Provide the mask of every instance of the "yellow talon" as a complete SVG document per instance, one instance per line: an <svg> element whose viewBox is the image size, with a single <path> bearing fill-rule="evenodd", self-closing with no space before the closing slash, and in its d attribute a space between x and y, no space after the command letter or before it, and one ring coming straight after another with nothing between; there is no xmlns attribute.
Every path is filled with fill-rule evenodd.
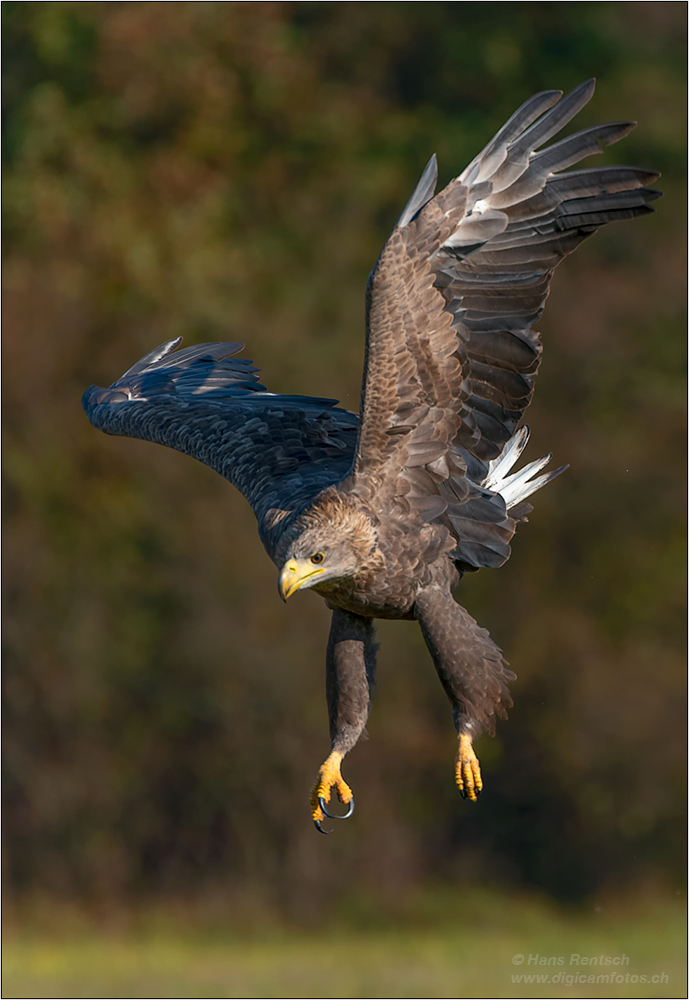
<svg viewBox="0 0 689 1000"><path fill-rule="evenodd" d="M455 767L455 777L457 786L462 796L468 798L472 801L476 801L483 788L479 762L473 749L471 737L463 733L459 738L459 744Z"/></svg>
<svg viewBox="0 0 689 1000"><path fill-rule="evenodd" d="M339 799L344 805L349 804L353 797L352 791L341 776L340 767L343 755L337 751L333 751L319 769L318 778L312 789L311 798L312 817L317 826L325 819L324 814L319 803L321 797L326 803L330 801L332 788L335 787Z"/></svg>

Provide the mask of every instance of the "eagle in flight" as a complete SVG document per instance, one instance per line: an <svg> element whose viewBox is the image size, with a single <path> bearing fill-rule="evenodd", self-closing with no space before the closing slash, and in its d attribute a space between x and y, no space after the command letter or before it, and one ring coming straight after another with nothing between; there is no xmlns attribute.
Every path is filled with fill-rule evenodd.
<svg viewBox="0 0 689 1000"><path fill-rule="evenodd" d="M279 570L278 589L284 601L299 590L314 589L333 612L326 657L326 688L332 750L321 767L311 795L312 818L321 833L324 815L345 819L353 813L354 796L341 774L341 762L365 731L375 670L374 619L417 619L450 704L459 739L454 775L461 795L475 801L483 786L472 742L512 706L507 682L516 679L493 640L452 597L463 573L504 564L517 526L532 509L525 499L564 470L541 473L550 456L512 471L528 440L528 427L518 425L531 398L541 353L540 337L531 327L541 316L555 265L602 225L647 213L658 192L645 186L660 175L626 165L565 170L627 135L636 123L616 122L586 129L545 146L593 96L593 79L567 94L545 90L523 104L469 166L436 195L436 156L430 160L370 274L366 292L366 347L360 414L343 410L332 399L271 393L259 381L251 361L236 357L242 343L207 343L176 351L181 338L165 343L141 359L109 388L89 387L82 400L92 425L108 433L149 440L188 454L217 471L243 493L256 514L261 542ZM338 816L327 809L333 790L348 810Z"/></svg>

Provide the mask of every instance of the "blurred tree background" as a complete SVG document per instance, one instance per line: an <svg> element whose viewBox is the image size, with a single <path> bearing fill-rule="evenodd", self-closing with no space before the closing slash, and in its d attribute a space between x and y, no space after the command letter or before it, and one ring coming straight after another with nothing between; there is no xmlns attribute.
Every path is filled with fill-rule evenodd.
<svg viewBox="0 0 689 1000"><path fill-rule="evenodd" d="M133 905L149 899L218 900L246 920L265 909L310 922L367 895L393 909L411 891L430 884L534 887L567 902L646 883L674 888L684 865L684 326L685 3L4 3L5 755L6 888L16 900L41 894L87 905ZM531 418L531 458L550 450L572 469L543 493L501 573L486 570L465 581L458 597L492 633L518 675L510 721L479 746L487 789L477 806L460 800L452 781L454 734L446 700L414 623L381 623L379 683L366 742L345 762L359 810L332 838L318 837L309 821L308 791L328 747L322 673L329 614L319 598L302 594L283 607L245 500L210 470L172 451L95 432L81 411L80 396L89 383L106 385L161 340L244 340L272 390L334 396L356 410L363 354L364 289L367 273L431 152L437 151L443 183L461 170L523 99L544 88L569 89L594 74L599 90L574 127L633 117L640 127L605 157L664 172L656 215L601 232L562 267L542 323L545 353Z"/></svg>

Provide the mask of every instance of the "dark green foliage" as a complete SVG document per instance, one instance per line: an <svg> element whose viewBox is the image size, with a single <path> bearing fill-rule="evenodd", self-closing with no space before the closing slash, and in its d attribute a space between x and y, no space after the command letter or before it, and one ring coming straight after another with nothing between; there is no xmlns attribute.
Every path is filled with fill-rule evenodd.
<svg viewBox="0 0 689 1000"><path fill-rule="evenodd" d="M684 5L675 3L237 3L3 3L5 58L5 684L7 885L14 891L125 900L149 893L252 895L307 917L365 886L388 898L426 879L530 884L567 899L648 877L674 878L684 859L678 814L683 678L684 241L678 220L684 219ZM438 152L442 181L463 168L521 101L540 88L568 88L595 73L599 91L576 126L634 116L640 128L606 156L664 172L658 214L598 235L561 268L542 323L546 353L531 414L531 458L550 450L571 470L536 498L531 524L521 528L508 566L466 579L461 598L499 642L518 675L512 719L481 745L487 790L476 808L460 800L452 782L453 731L445 700L415 626L382 623L379 686L370 726L372 739L348 757L344 774L357 790L358 816L333 838L317 838L308 819L308 788L328 747L322 675L329 614L310 594L282 606L245 502L208 469L151 445L99 436L81 413L80 395L91 382L105 385L163 339L244 340L271 390L336 396L356 409L362 363L365 277L432 150Z"/></svg>

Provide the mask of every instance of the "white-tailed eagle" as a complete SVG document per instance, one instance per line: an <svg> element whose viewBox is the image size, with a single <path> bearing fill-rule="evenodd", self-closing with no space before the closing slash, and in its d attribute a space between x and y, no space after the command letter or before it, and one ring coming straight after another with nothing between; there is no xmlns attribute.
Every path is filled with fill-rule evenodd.
<svg viewBox="0 0 689 1000"><path fill-rule="evenodd" d="M326 657L326 685L332 745L312 792L311 813L319 831L333 790L352 813L353 796L340 771L343 756L356 745L367 720L375 668L374 619L417 619L451 706L459 741L455 770L458 791L474 801L483 785L472 741L481 732L490 732L512 704L507 683L515 678L492 639L453 598L452 591L467 570L500 566L507 560L516 526L531 509L525 499L563 470L542 474L549 457L512 471L528 439L528 428L518 425L530 401L541 352L540 338L531 326L541 317L555 265L602 225L650 212L655 173L627 166L602 166L572 171L566 169L627 135L635 123L618 122L586 129L546 146L593 95L593 80L562 97L560 90L539 93L523 104L464 172L436 195L437 161L432 157L371 272L366 293L366 353L360 414L338 408L332 399L272 394L259 383L252 362L235 357L244 345L232 343L203 344L176 351L181 337L152 351L108 388L90 387L82 401L93 425L108 433L144 439L174 448L212 467L242 492L256 513L261 541L279 570L279 591L284 600L298 590L315 589L333 611Z"/></svg>

